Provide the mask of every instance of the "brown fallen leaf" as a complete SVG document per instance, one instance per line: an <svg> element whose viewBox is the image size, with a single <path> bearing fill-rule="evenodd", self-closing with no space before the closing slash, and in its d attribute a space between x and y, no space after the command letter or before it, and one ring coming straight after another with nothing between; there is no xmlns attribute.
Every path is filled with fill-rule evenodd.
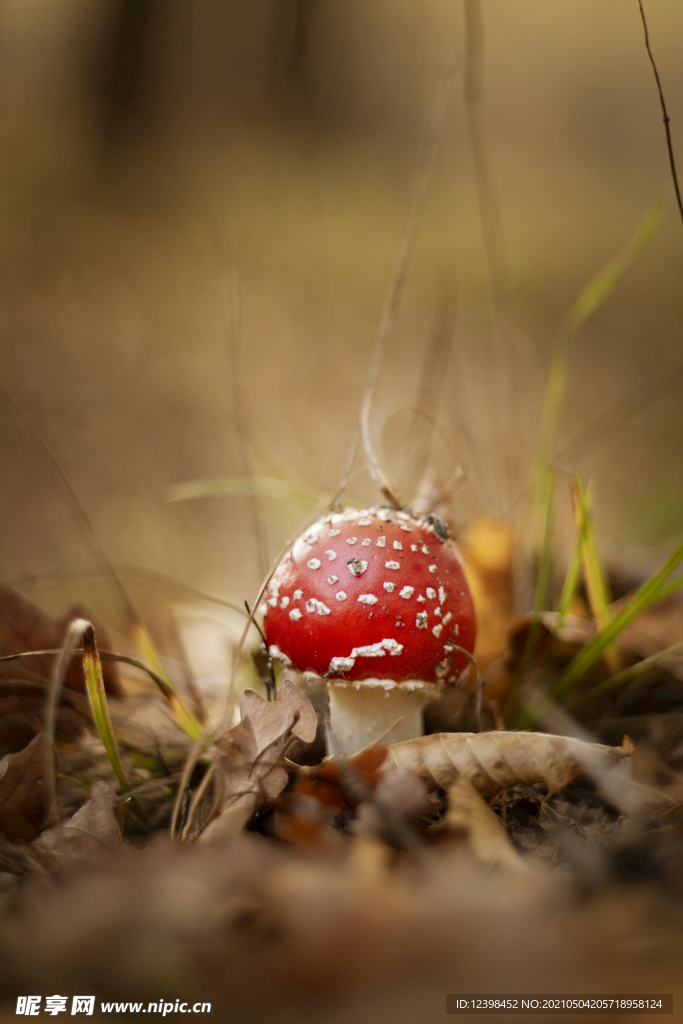
<svg viewBox="0 0 683 1024"><path fill-rule="evenodd" d="M477 635L475 655L482 670L495 658L501 656L505 649L508 629L513 616L514 592L513 574L514 532L512 525L506 521L489 517L472 520L467 529L461 544L465 562L464 567L475 607L477 619Z"/></svg>
<svg viewBox="0 0 683 1024"><path fill-rule="evenodd" d="M61 622L54 619L18 592L7 586L0 584L0 656L16 654L32 651L57 649L62 646L68 623L79 617L94 621L89 612L81 605L72 606ZM36 655L20 659L19 664L21 668L44 679L50 679L55 655ZM66 673L64 685L83 692L85 687L81 657L74 656ZM118 673L114 662L102 665L106 691L120 696L121 690ZM0 663L0 675L17 674L17 662ZM109 643L106 632L100 624L94 622L101 647L107 648Z"/></svg>
<svg viewBox="0 0 683 1024"><path fill-rule="evenodd" d="M543 733L500 731L477 733L438 733L389 746L387 757L381 768L383 772L395 767L410 768L432 785L446 790L461 776L468 778L480 793L489 797L517 783L546 785L550 793L557 792L585 770L604 768L631 754L634 747L627 739L621 747L609 747L572 738Z"/></svg>
<svg viewBox="0 0 683 1024"><path fill-rule="evenodd" d="M379 769L387 754L387 746L376 744L350 757L336 756L325 758L319 765L301 768L295 791L297 795L312 796L321 804L331 809L336 815L354 810L365 797L367 790L374 790L380 780Z"/></svg>
<svg viewBox="0 0 683 1024"><path fill-rule="evenodd" d="M30 840L35 837L37 830L47 811L47 795L44 778L45 760L44 738L40 733L22 751L5 755L0 762L0 832L11 840Z"/></svg>
<svg viewBox="0 0 683 1024"><path fill-rule="evenodd" d="M525 862L515 849L500 818L494 813L467 777L459 776L448 789L448 805L445 822L449 829L466 835L473 853L482 864L489 866L504 866L526 870Z"/></svg>
<svg viewBox="0 0 683 1024"><path fill-rule="evenodd" d="M0 678L0 757L7 753L22 750L44 728L44 707L49 685L47 680L30 681L24 678ZM79 735L90 718L89 707L86 697L68 688L63 688L55 722L56 739L72 741Z"/></svg>
<svg viewBox="0 0 683 1024"><path fill-rule="evenodd" d="M124 847L121 829L126 810L115 790L108 782L98 781L92 785L88 800L73 816L54 827L45 830L33 843L31 849L52 868L58 867L73 870L87 865L104 854L119 853Z"/></svg>
<svg viewBox="0 0 683 1024"><path fill-rule="evenodd" d="M21 750L43 729L46 697L49 692L56 654L37 654L0 662L0 755ZM32 651L59 649L63 644L69 622L79 616L91 618L84 608L75 604L61 622L56 621L14 590L0 584L0 657L17 655ZM65 676L55 722L55 734L58 739L73 740L79 735L90 716L89 704L86 698L81 658L76 655L71 660ZM107 692L119 696L122 692L117 669L114 662L105 662L102 669ZM107 645L106 634L98 625L98 634Z"/></svg>
<svg viewBox="0 0 683 1024"><path fill-rule="evenodd" d="M277 797L287 783L288 773L280 761L293 738L309 744L315 737L318 723L316 714L309 700L293 682L285 680L280 687L275 701L268 702L253 690L246 690L242 701L240 723L223 734L216 742L217 747L226 752L218 764L216 772L220 796L220 807L214 810L201 838L212 841L235 832L246 824L262 801Z"/></svg>

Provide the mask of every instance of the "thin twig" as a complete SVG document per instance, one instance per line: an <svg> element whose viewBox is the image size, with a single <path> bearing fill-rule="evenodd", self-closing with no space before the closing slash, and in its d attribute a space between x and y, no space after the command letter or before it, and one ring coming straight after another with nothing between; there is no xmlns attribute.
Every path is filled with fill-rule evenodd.
<svg viewBox="0 0 683 1024"><path fill-rule="evenodd" d="M242 336L241 291L239 273L236 259L233 251L231 265L229 287L229 352L232 381L234 419L238 448L242 471L246 479L252 482L252 490L248 499L251 506L260 576L266 573L269 563L266 531L259 499L253 486L255 475L255 469L249 417L246 408L242 383L241 344Z"/></svg>
<svg viewBox="0 0 683 1024"><path fill-rule="evenodd" d="M679 186L670 128L670 121L656 64L650 47L647 23L643 7L642 0L637 0L643 27L646 50L654 73L665 130L668 157L680 218L683 223L683 202Z"/></svg>
<svg viewBox="0 0 683 1024"><path fill-rule="evenodd" d="M43 457L49 464L60 482L72 512L95 559L105 570L117 589L131 621L138 625L142 620L98 537L87 513L74 488L55 455L45 441L23 406L4 388L0 386L0 397L11 410L15 417L25 428Z"/></svg>
<svg viewBox="0 0 683 1024"><path fill-rule="evenodd" d="M47 821L51 822L59 819L57 803L57 782L54 749L56 719L60 696L65 676L71 659L77 648L87 624L85 619L77 619L69 624L62 648L58 652L54 662L45 709L44 722L45 752L45 777L47 797Z"/></svg>
<svg viewBox="0 0 683 1024"><path fill-rule="evenodd" d="M162 572L133 565L118 565L114 567L119 578L174 589L207 602L217 604L244 615L244 608L238 604L203 591ZM18 589L33 587L59 586L73 580L77 581L104 576L109 579L110 574L99 568L89 568L76 566L38 572L30 572L6 581L6 585Z"/></svg>
<svg viewBox="0 0 683 1024"><path fill-rule="evenodd" d="M176 697L175 692L164 679L137 659L105 650L98 650L99 658L104 661L110 661L123 663L139 669L147 674L156 684L167 698ZM16 660L26 657L41 656L52 654L61 654L65 651L65 647L22 652L0 656L0 663ZM72 647L68 655L83 654L83 647ZM79 619L74 621L70 626L85 621Z"/></svg>
<svg viewBox="0 0 683 1024"><path fill-rule="evenodd" d="M381 469L372 450L369 421L371 408L392 327L402 294L431 176L446 111L454 67L450 65L442 71L438 78L432 100L429 105L424 137L420 152L395 273L381 322L377 347L366 385L360 415L360 421L347 458L340 485L340 492L344 490L348 482L359 443L362 441L365 457L375 486L393 507L402 508L404 503L395 488Z"/></svg>
<svg viewBox="0 0 683 1024"><path fill-rule="evenodd" d="M481 103L483 91L484 53L484 27L481 0L464 0L466 46L464 71L463 94L469 143L473 162L490 297L490 311L499 396L494 413L500 438L506 437L516 416L515 397L518 393L517 368L514 358L514 341L510 329L509 281L506 261L502 215L485 147L481 113ZM514 478L510 445L503 445L508 490L512 489ZM502 504L500 484L494 475L492 482L498 505Z"/></svg>

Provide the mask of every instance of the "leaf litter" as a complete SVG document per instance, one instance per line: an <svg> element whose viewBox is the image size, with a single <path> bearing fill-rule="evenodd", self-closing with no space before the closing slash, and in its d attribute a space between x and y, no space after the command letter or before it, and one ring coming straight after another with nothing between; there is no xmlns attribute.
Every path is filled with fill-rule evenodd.
<svg viewBox="0 0 683 1024"><path fill-rule="evenodd" d="M60 773L56 820L47 822L43 787L45 764L41 733L0 763L0 910L6 921L0 933L1 991L8 1000L33 987L53 991L97 990L99 997L157 999L160 993L210 1001L236 1020L308 1020L441 1019L446 991L595 991L632 989L678 991L675 966L683 949L683 896L681 733L674 716L651 715L654 721L671 720L656 748L623 740L616 747L548 733L490 729L484 732L436 732L419 739L307 764L325 709L315 709L297 684L285 678L271 702L249 689L243 695L238 723L194 745L160 699L108 695L110 718L119 745L122 768L145 819L131 817L86 709L80 705L78 733L55 743ZM627 770L645 790L666 794L669 801L643 816L625 814L602 796L590 775ZM557 632L551 617L538 656L557 665L555 678L589 635ZM168 828L175 803L180 815L173 843ZM26 831L12 831L13 812L26 822ZM521 649L513 623L510 650Z"/></svg>

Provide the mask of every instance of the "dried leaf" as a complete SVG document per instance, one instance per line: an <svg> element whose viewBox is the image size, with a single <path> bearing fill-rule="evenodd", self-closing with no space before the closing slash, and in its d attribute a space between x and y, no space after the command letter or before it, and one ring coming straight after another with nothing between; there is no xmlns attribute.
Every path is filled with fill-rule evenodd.
<svg viewBox="0 0 683 1024"><path fill-rule="evenodd" d="M507 634L513 613L513 566L514 537L512 525L502 520L484 517L469 523L463 542L464 568L475 606L477 621L477 636L475 654L482 669L505 650Z"/></svg>
<svg viewBox="0 0 683 1024"><path fill-rule="evenodd" d="M321 804L334 810L335 814L347 813L354 810L365 797L367 790L374 790L380 780L380 768L386 757L388 748L378 743L350 757L338 756L326 758L320 765L301 769L295 792L302 796L312 796Z"/></svg>
<svg viewBox="0 0 683 1024"><path fill-rule="evenodd" d="M0 678L0 757L9 752L21 751L42 730L44 723L44 708L48 682L44 681L30 681L24 678ZM82 731L89 718L87 701L82 695L69 689L63 689L55 723L55 734L58 739L73 741Z"/></svg>
<svg viewBox="0 0 683 1024"><path fill-rule="evenodd" d="M84 866L104 854L119 853L124 847L121 830L125 809L115 790L108 782L98 781L93 784L88 800L73 816L54 827L44 831L32 845L32 850L41 854L47 854L52 863L72 869Z"/></svg>
<svg viewBox="0 0 683 1024"><path fill-rule="evenodd" d="M0 656L15 654L36 650L49 650L61 647L68 623L79 617L94 621L89 612L81 605L74 605L59 623L12 588L0 584ZM50 679L55 655L37 655L20 661L21 669L45 679ZM65 686L81 691L86 690L80 658L74 657L66 674ZM116 664L110 662L103 668L106 692L120 694L121 690ZM0 675L19 675L16 662L0 664ZM108 647L109 643L105 632L99 624L95 623L102 647Z"/></svg>
<svg viewBox="0 0 683 1024"><path fill-rule="evenodd" d="M243 751L254 760L270 747L278 744L286 735L288 739L298 739L304 742L313 742L317 727L317 717L311 703L295 683L286 679L281 686L274 702L269 702L253 690L247 689L244 694L241 706L241 723L235 730L231 730L232 742L243 742L247 748ZM249 725L249 733L245 730L240 730L240 726L245 724ZM216 744L222 746L221 739Z"/></svg>
<svg viewBox="0 0 683 1024"><path fill-rule="evenodd" d="M490 797L504 789L519 783L546 785L550 793L557 792L586 769L604 768L631 754L633 747L627 740L622 747L609 747L572 738L542 733L493 731L478 733L438 733L389 746L387 759L380 770L387 771L394 767L409 767L432 785L447 789L461 776L467 778L481 794Z"/></svg>
<svg viewBox="0 0 683 1024"><path fill-rule="evenodd" d="M524 865L524 861L515 850L499 817L494 813L468 778L461 776L449 787L446 823L450 829L467 835L472 850L478 860L487 865L503 865L518 869Z"/></svg>
<svg viewBox="0 0 683 1024"><path fill-rule="evenodd" d="M217 739L217 746L226 752L218 765L218 774L224 786L224 802L218 814L204 830L202 838L213 841L241 829L264 800L277 797L287 783L288 775L280 761L293 738L310 744L316 736L317 717L309 700L293 682L286 680L280 687L275 702L269 702L252 690L246 690L241 705L241 722Z"/></svg>
<svg viewBox="0 0 683 1024"><path fill-rule="evenodd" d="M402 847L415 845L416 835L412 830L412 826L431 809L427 784L413 772L408 769L397 768L386 772L379 779L371 799L366 800L358 807L355 821L352 827L353 832L358 836L375 836L391 843Z"/></svg>
<svg viewBox="0 0 683 1024"><path fill-rule="evenodd" d="M44 778L45 758L43 735L39 734L21 751L6 755L0 762L0 832L11 840L19 839L30 840L36 836L37 828L47 812L47 797Z"/></svg>
<svg viewBox="0 0 683 1024"><path fill-rule="evenodd" d="M56 655L49 654L18 658L8 662L0 662L0 756L5 752L22 750L43 728L45 703ZM0 657L19 654L35 650L51 650L61 648L68 623L82 613L88 618L88 613L79 606L74 606L60 623L52 619L20 594L8 587L0 585ZM69 664L62 689L55 724L55 733L58 739L74 740L90 717L88 703L80 698L85 689L81 659L76 655ZM103 669L105 687L108 692L118 695L122 692L115 663L108 662ZM104 643L108 645L105 633L98 627Z"/></svg>

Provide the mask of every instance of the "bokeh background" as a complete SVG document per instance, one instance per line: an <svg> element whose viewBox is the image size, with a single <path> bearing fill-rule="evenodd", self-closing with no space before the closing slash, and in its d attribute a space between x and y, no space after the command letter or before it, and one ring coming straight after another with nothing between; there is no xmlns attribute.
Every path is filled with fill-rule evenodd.
<svg viewBox="0 0 683 1024"><path fill-rule="evenodd" d="M117 595L105 578L36 431L75 490L111 562L164 573L236 601L253 600L265 567L323 494L336 490L348 452L403 234L420 142L438 74L451 68L450 96L409 273L373 407L373 439L382 464L410 501L427 469L438 484L464 463L470 475L451 503L458 523L482 514L522 517L552 339L579 291L628 241L657 198L668 200L660 226L638 262L571 344L567 398L556 446L560 461L594 480L596 520L602 551L617 565L646 566L681 532L683 520L682 416L683 230L674 205L659 107L636 0L519 0L514 4L484 0L482 92L476 108L490 186L486 198L500 218L505 301L494 314L464 90L465 8L455 0L202 0L0 0L0 271L2 484L1 575L54 612L77 596L123 629ZM671 117L674 145L683 163L683 9L677 0L646 1L650 35ZM173 488L190 480L238 481L249 475L282 481L280 496L259 497L260 529L249 495L168 502ZM183 594L126 570L125 579L146 616L183 598ZM348 497L359 502L377 498L367 473L353 477Z"/></svg>

